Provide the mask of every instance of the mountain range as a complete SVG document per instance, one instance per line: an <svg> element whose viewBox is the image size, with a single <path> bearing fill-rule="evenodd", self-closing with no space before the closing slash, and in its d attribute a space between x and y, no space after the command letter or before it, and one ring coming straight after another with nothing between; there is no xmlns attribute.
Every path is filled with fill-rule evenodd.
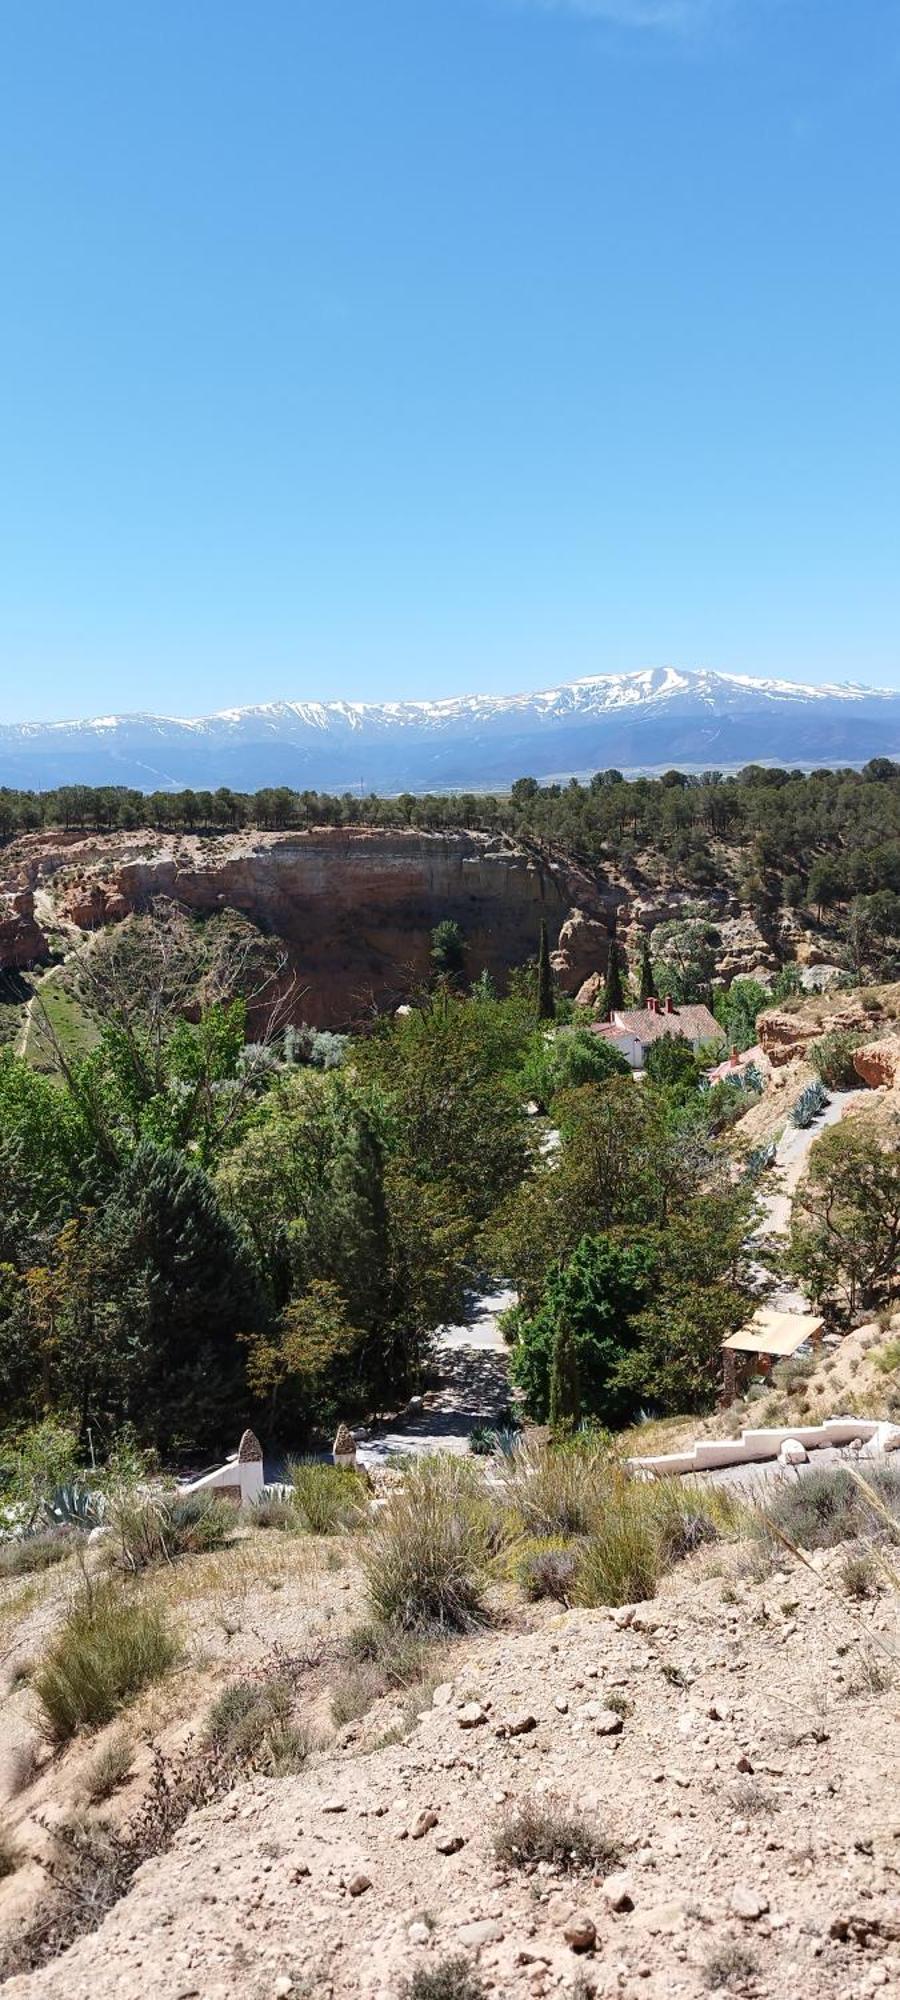
<svg viewBox="0 0 900 2000"><path fill-rule="evenodd" d="M47 723L0 725L0 785L45 790L61 784L120 784L144 790L218 787L251 790L273 785L324 791L359 790L381 793L501 789L526 773L546 781L618 767L628 774L666 769L729 769L754 761L800 767L861 764L874 756L900 754L900 692L847 683L813 685L734 674L662 668L575 680L538 693L382 703L284 701L221 711L203 718L183 719L138 713Z"/></svg>

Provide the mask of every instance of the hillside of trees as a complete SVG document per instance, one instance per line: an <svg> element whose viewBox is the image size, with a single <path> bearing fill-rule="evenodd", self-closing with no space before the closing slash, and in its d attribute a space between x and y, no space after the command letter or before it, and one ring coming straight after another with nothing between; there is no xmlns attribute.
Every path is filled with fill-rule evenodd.
<svg viewBox="0 0 900 2000"><path fill-rule="evenodd" d="M686 886L704 889L726 879L748 904L760 907L808 903L824 911L863 895L900 895L900 764L877 758L862 768L802 772L750 766L730 777L713 771L693 778L673 770L656 779L625 780L617 770L599 772L588 784L543 785L524 776L502 797L461 794L363 798L273 787L248 796L228 790L142 793L122 788L70 786L42 794L0 790L0 840L10 842L18 833L63 828L100 833L143 828L214 835L249 827L281 832L316 825L410 826L433 830L467 827L525 837L593 864L628 863L635 857L657 854Z"/></svg>

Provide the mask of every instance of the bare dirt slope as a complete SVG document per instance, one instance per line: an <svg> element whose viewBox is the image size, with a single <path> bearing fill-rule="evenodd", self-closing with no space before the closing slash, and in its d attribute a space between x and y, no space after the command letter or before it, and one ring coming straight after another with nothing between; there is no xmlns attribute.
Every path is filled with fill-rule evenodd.
<svg viewBox="0 0 900 2000"><path fill-rule="evenodd" d="M222 1803L188 1820L170 1853L147 1864L102 1928L44 1971L6 1984L9 2000L230 2000L275 2000L287 1995L395 2000L410 1973L462 1951L502 2000L569 1991L602 1995L695 1996L714 1990L851 1997L900 1992L900 1702L887 1655L900 1646L896 1595L858 1607L837 1586L841 1552L756 1580L747 1549L705 1550L671 1579L658 1600L633 1612L518 1612L518 1629L493 1629L447 1652L447 1681L426 1695L409 1734L394 1742L401 1707L390 1696L313 1758L300 1777L243 1783ZM512 1802L551 1791L582 1807L620 1852L621 1866L576 1879L497 1866L493 1841ZM581 1956L566 1941L566 1925L580 1912L596 1927L596 1948Z"/></svg>

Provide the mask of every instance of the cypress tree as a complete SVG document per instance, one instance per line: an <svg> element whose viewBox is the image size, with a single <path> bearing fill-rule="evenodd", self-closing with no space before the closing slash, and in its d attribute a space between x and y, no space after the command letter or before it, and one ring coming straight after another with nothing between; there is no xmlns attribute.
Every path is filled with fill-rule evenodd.
<svg viewBox="0 0 900 2000"><path fill-rule="evenodd" d="M551 1361L549 1388L549 1422L553 1430L575 1430L581 1418L581 1403L577 1348L569 1318L564 1315L558 1322L554 1337Z"/></svg>
<svg viewBox="0 0 900 2000"><path fill-rule="evenodd" d="M540 929L537 986L537 1006L538 1020L555 1020L555 1005L546 922L542 919Z"/></svg>
<svg viewBox="0 0 900 2000"><path fill-rule="evenodd" d="M624 1000L619 959L619 945L613 937L610 942L609 958L606 973L603 1004L605 1018L611 1018L613 1011L621 1009L624 1004Z"/></svg>
<svg viewBox="0 0 900 2000"><path fill-rule="evenodd" d="M645 1005L650 998L656 998L657 994L650 951L649 940L645 933L643 940L640 979L639 997L641 1004Z"/></svg>

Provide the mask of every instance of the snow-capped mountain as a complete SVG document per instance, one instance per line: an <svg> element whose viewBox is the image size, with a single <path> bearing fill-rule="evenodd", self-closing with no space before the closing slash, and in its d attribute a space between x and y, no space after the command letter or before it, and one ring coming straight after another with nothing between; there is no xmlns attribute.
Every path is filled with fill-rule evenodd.
<svg viewBox="0 0 900 2000"><path fill-rule="evenodd" d="M588 774L614 765L628 772L733 767L755 760L794 766L859 764L876 755L900 755L900 692L872 689L853 683L813 685L733 674L662 668L575 680L537 693L371 704L342 701L267 703L187 720L136 713L81 721L0 726L0 784L44 790L62 783L121 784L146 790L227 785L244 791L277 784L328 791L360 788L381 792L501 788L525 773L544 779Z"/></svg>

